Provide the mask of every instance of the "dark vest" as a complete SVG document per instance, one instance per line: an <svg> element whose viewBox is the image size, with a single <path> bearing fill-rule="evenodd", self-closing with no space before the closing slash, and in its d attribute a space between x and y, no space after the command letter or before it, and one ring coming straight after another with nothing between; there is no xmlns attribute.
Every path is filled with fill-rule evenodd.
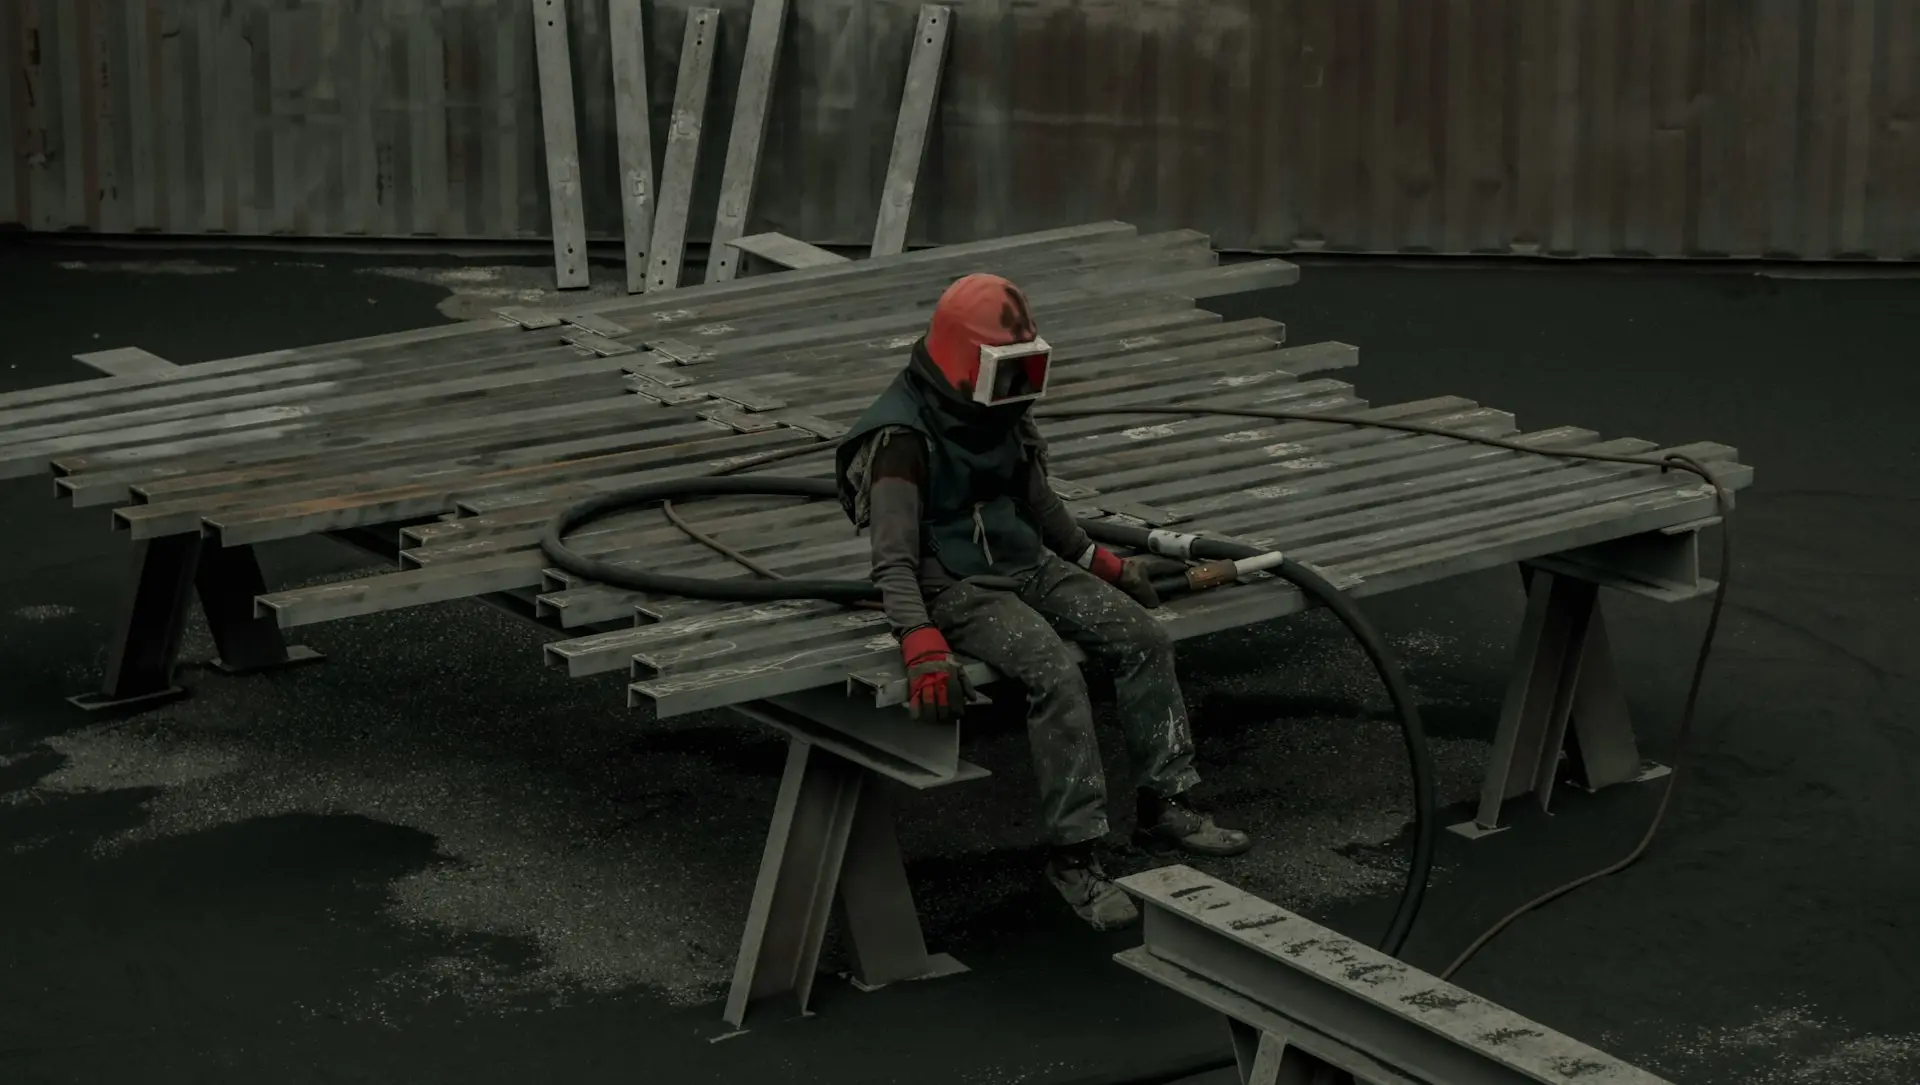
<svg viewBox="0 0 1920 1085"><path fill-rule="evenodd" d="M966 423L906 368L852 426L839 447L837 461L840 499L850 518L855 517L854 483L848 469L863 444L879 430L895 426L911 428L924 438L929 453L924 489L922 557L931 556L956 579L985 575L1014 576L1036 568L1045 550L1032 513L1025 509L1022 474L1033 452L1016 427L989 429Z"/></svg>

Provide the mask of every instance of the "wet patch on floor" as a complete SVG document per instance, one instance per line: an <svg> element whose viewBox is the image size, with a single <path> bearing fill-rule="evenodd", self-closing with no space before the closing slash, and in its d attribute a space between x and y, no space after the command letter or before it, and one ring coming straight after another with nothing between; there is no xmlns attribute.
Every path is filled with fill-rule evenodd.
<svg viewBox="0 0 1920 1085"><path fill-rule="evenodd" d="M552 266L515 265L447 267L380 267L364 269L366 273L432 285L448 290L449 294L436 308L449 319L460 321L478 319L490 315L494 309L509 305L544 306L599 301L628 295L623 275L602 272L584 289L561 291L555 287Z"/></svg>

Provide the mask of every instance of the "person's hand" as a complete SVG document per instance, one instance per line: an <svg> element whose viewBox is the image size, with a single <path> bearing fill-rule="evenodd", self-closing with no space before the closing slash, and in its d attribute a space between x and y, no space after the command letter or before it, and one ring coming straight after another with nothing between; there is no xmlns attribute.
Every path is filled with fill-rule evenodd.
<svg viewBox="0 0 1920 1085"><path fill-rule="evenodd" d="M1151 582L1153 570L1151 559L1144 557L1121 558L1102 547L1095 546L1090 556L1089 571L1098 578L1114 586L1147 609L1157 608L1161 603Z"/></svg>
<svg viewBox="0 0 1920 1085"><path fill-rule="evenodd" d="M902 654L906 664L909 687L908 708L911 719L943 724L957 721L963 713L969 698L969 683L963 667L955 660L944 636L933 626L925 626L908 633L902 640Z"/></svg>
<svg viewBox="0 0 1920 1085"><path fill-rule="evenodd" d="M1145 608L1154 609L1160 606L1160 600L1151 580L1152 568L1149 560L1142 557L1132 557L1124 560L1114 585L1124 592Z"/></svg>

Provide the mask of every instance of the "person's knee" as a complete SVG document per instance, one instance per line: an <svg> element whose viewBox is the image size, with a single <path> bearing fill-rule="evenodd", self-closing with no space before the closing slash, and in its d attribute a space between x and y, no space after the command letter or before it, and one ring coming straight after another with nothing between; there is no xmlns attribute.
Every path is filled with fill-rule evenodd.
<svg viewBox="0 0 1920 1085"><path fill-rule="evenodd" d="M1088 696L1086 681L1079 665L1064 642L1056 639L1049 643L1031 645L1024 654L1021 681L1026 685L1031 696L1037 700L1084 698Z"/></svg>
<svg viewBox="0 0 1920 1085"><path fill-rule="evenodd" d="M1118 655L1144 659L1150 662L1172 662L1175 654L1174 643L1164 624L1152 618L1142 611L1135 620L1127 622L1113 633L1112 648Z"/></svg>
<svg viewBox="0 0 1920 1085"><path fill-rule="evenodd" d="M1142 622L1140 636L1143 647L1152 654L1172 658L1175 651L1175 643L1168 630L1166 624L1149 617Z"/></svg>

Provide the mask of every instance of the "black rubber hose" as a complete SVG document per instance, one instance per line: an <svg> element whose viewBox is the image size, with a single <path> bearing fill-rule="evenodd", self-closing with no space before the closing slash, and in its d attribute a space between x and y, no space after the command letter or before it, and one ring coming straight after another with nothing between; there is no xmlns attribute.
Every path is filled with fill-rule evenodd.
<svg viewBox="0 0 1920 1085"><path fill-rule="evenodd" d="M566 544L566 536L599 519L661 502L704 496L835 497L838 488L831 480L767 476L702 476L666 480L602 494L559 512L549 523L540 544L550 560L567 573L624 590L729 602L764 602L816 599L849 605L878 600L878 588L869 581L813 579L720 579L662 574L634 565L618 565L580 554ZM1412 928L1427 887L1436 843L1436 789L1432 760L1412 692L1381 637L1351 600L1315 571L1292 560L1284 560L1271 571L1300 588L1310 598L1328 607L1350 630L1374 664L1397 711L1409 757L1414 794L1415 837L1411 849L1409 872L1398 905L1378 948L1397 957ZM1094 521L1080 522L1095 541L1147 551L1150 533L1147 529ZM1241 559L1263 554L1258 549L1217 539L1195 538L1190 556L1200 560ZM1170 590L1184 586L1178 579L1164 584Z"/></svg>
<svg viewBox="0 0 1920 1085"><path fill-rule="evenodd" d="M561 569L576 576L626 590L726 602L769 602L795 600L819 600L847 604L875 601L881 598L877 586L865 581L813 579L724 579L676 576L649 572L636 566L618 565L577 553L565 544L566 536L596 520L662 502L708 496L836 497L836 486L831 480L768 476L695 476L660 481L602 494L559 512L550 522L540 543L548 558Z"/></svg>
<svg viewBox="0 0 1920 1085"><path fill-rule="evenodd" d="M1428 886L1437 838L1437 787L1432 756L1414 694L1380 633L1367 619L1356 603L1313 568L1289 558L1270 571L1297 586L1309 599L1323 604L1343 623L1373 663L1400 720L1412 780L1415 836L1410 852L1410 869L1398 904L1378 949L1397 958L1410 934ZM1148 529L1121 524L1083 521L1082 525L1097 542L1144 551L1150 550ZM1190 543L1191 557L1201 560L1239 560L1264 554L1257 547L1199 536Z"/></svg>

